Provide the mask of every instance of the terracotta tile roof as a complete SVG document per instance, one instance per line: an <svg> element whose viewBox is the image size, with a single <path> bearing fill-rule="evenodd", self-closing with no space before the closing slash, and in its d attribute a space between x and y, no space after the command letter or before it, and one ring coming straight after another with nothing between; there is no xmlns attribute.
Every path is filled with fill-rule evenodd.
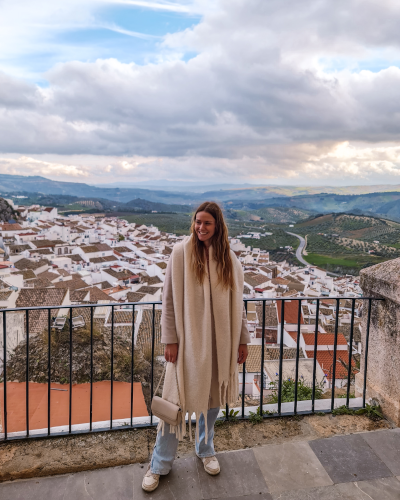
<svg viewBox="0 0 400 500"><path fill-rule="evenodd" d="M11 252L20 253L25 250L31 250L31 248L29 245L25 244L16 244L12 245L9 245L9 249Z"/></svg>
<svg viewBox="0 0 400 500"><path fill-rule="evenodd" d="M35 240L31 242L35 247L39 248L50 247L54 247L57 245L68 245L67 243L61 240L48 240L45 239L41 240Z"/></svg>
<svg viewBox="0 0 400 500"><path fill-rule="evenodd" d="M326 345L334 345L334 334L330 333L319 333L318 335L317 342L319 346ZM315 338L314 333L302 333L306 346L314 345ZM338 333L337 345L347 345L347 341L342 333Z"/></svg>
<svg viewBox="0 0 400 500"><path fill-rule="evenodd" d="M284 320L288 324L297 324L298 322L299 301L296 300L292 301L285 301L284 310ZM281 323L281 319L282 301L277 301L278 323ZM304 325L304 320L301 312L300 323Z"/></svg>
<svg viewBox="0 0 400 500"><path fill-rule="evenodd" d="M272 279L271 282L274 285L289 285L290 281L283 278L277 277Z"/></svg>
<svg viewBox="0 0 400 500"><path fill-rule="evenodd" d="M15 224L3 223L5 224L0 224L0 231L12 231L21 230L23 229L21 225L16 223Z"/></svg>
<svg viewBox="0 0 400 500"><path fill-rule="evenodd" d="M24 270L20 271L17 271L12 274L21 275L22 275L24 280L35 279L36 277L35 273L31 270Z"/></svg>
<svg viewBox="0 0 400 500"><path fill-rule="evenodd" d="M74 278L71 280L67 280L54 283L54 286L59 289L65 289L76 290L86 288L88 285L85 281L80 278Z"/></svg>
<svg viewBox="0 0 400 500"><path fill-rule="evenodd" d="M111 297L110 297L96 286L92 286L94 287L89 287L86 289L90 291L90 297L89 302L92 303L98 303L98 301L116 302L114 301L116 300Z"/></svg>
<svg viewBox="0 0 400 500"><path fill-rule="evenodd" d="M47 270L37 275L37 278L41 279L45 279L50 281L50 282L57 279L60 279L60 275Z"/></svg>
<svg viewBox="0 0 400 500"><path fill-rule="evenodd" d="M100 251L97 247L97 245L90 245L86 246L82 246L80 247L84 253L95 253Z"/></svg>
<svg viewBox="0 0 400 500"><path fill-rule="evenodd" d="M276 306L276 304L272 303L265 302L265 326L268 327L273 327L278 325ZM263 312L262 314L263 309L261 304L256 306L257 313L260 325L262 325L263 318L262 316Z"/></svg>
<svg viewBox="0 0 400 500"><path fill-rule="evenodd" d="M74 262L83 262L84 260L82 256L78 254L73 254L68 257Z"/></svg>
<svg viewBox="0 0 400 500"><path fill-rule="evenodd" d="M333 351L317 351L317 360L322 369L327 376L328 380L332 380L333 372ZM348 372L347 365L348 367L348 358L349 354L348 351L337 351L336 364L336 369L335 378L340 379L347 378ZM306 351L307 358L314 358L314 351ZM355 366L354 359L352 359L352 368L354 369Z"/></svg>
<svg viewBox="0 0 400 500"><path fill-rule="evenodd" d="M149 255L157 253L155 250L147 248L139 250L147 255Z"/></svg>
<svg viewBox="0 0 400 500"><path fill-rule="evenodd" d="M103 243L102 243L98 243L95 245L99 252L100 251L108 251L113 249L107 244Z"/></svg>
<svg viewBox="0 0 400 500"><path fill-rule="evenodd" d="M126 280L131 278L132 277L136 276L133 272L127 269L122 269L121 271L117 271L113 269L109 268L110 269L104 269L104 273L105 272L114 278L118 280Z"/></svg>
<svg viewBox="0 0 400 500"><path fill-rule="evenodd" d="M130 302L140 302L146 295L145 293L129 292L127 294L127 301Z"/></svg>
<svg viewBox="0 0 400 500"><path fill-rule="evenodd" d="M51 288L24 288L21 289L16 301L16 307L22 307L51 306L56 306L62 304L68 291ZM48 321L48 310L34 310L29 312L29 332L32 334L40 333L47 329ZM55 316L58 312L57 306L56 308L51 310L51 316Z"/></svg>
<svg viewBox="0 0 400 500"><path fill-rule="evenodd" d="M148 285L152 285L156 284L163 283L161 279L157 276L153 276L146 279Z"/></svg>
<svg viewBox="0 0 400 500"><path fill-rule="evenodd" d="M71 302L82 302L89 297L86 296L90 296L89 290L71 290L70 293L70 298Z"/></svg>
<svg viewBox="0 0 400 500"><path fill-rule="evenodd" d="M29 259L24 258L14 263L15 268L19 270L25 270L29 269L34 270L39 268L45 265L49 266L49 261L45 259L40 259L38 262L29 260Z"/></svg>
<svg viewBox="0 0 400 500"><path fill-rule="evenodd" d="M12 293L12 291L8 291L6 292L0 292L0 301L4 301L8 300Z"/></svg>
<svg viewBox="0 0 400 500"><path fill-rule="evenodd" d="M27 285L34 288L43 288L54 287L54 284L50 281L48 279L42 278L37 278L27 281Z"/></svg>
<svg viewBox="0 0 400 500"><path fill-rule="evenodd" d="M147 286L142 286L139 290L138 288L137 293L142 293L154 295L160 289L159 287Z"/></svg>
<svg viewBox="0 0 400 500"><path fill-rule="evenodd" d="M271 343L276 344L277 342L277 329L271 329L265 328L264 335L266 344L267 343ZM256 327L256 338L262 338L262 327Z"/></svg>
<svg viewBox="0 0 400 500"><path fill-rule="evenodd" d="M50 248L34 249L31 248L29 251L30 254L35 255L54 255L54 250L53 252Z"/></svg>
<svg viewBox="0 0 400 500"><path fill-rule="evenodd" d="M21 289L16 301L16 307L22 307L29 308L27 307L46 306L53 306L61 305L67 293L67 290L58 289L54 288L38 288L36 289L24 288Z"/></svg>
<svg viewBox="0 0 400 500"><path fill-rule="evenodd" d="M125 324L132 325L132 310L114 310L114 323L121 324ZM137 315L137 311L135 311L135 320L136 322ZM111 315L107 320L111 321Z"/></svg>
<svg viewBox="0 0 400 500"><path fill-rule="evenodd" d="M152 340L152 310L144 309L141 322L139 328L136 345L141 348L144 352L148 351L151 352ZM155 347L154 352L155 356L162 356L164 353L164 346L161 342L161 310L155 310L154 326L155 340Z"/></svg>
<svg viewBox="0 0 400 500"><path fill-rule="evenodd" d="M167 263L165 262L160 262L155 264L162 269L166 269L167 267Z"/></svg>
<svg viewBox="0 0 400 500"><path fill-rule="evenodd" d="M261 373L261 353L262 345L248 345L248 357L246 361L246 373ZM279 359L280 355L280 347L271 347L265 346L264 351L264 360L275 360ZM283 359L295 359L296 355L296 348L284 347L283 354ZM239 365L239 372L242 373L243 371L243 365ZM304 359L304 355L300 349L299 357Z"/></svg>
<svg viewBox="0 0 400 500"><path fill-rule="evenodd" d="M8 290L10 287L11 286L4 281L5 280L0 279L0 289L2 290L6 289L8 292Z"/></svg>
<svg viewBox="0 0 400 500"><path fill-rule="evenodd" d="M57 273L62 276L65 277L70 276L70 274L67 270L59 268L58 270L57 268Z"/></svg>
<svg viewBox="0 0 400 500"><path fill-rule="evenodd" d="M349 343L350 338L351 326L350 324L343 324L339 326L341 332L344 336ZM353 329L353 341L356 342L361 342L361 332L359 327L359 323L355 323ZM334 321L332 324L328 324L324 325L324 328L327 333L334 333L335 326Z"/></svg>
<svg viewBox="0 0 400 500"><path fill-rule="evenodd" d="M119 246L121 247L114 247L114 251L116 251L120 253L128 253L133 251L129 248L124 246Z"/></svg>
<svg viewBox="0 0 400 500"><path fill-rule="evenodd" d="M96 286L99 286L100 284L100 289L102 290L110 288L112 288L112 286L108 281L104 281L100 283L96 283Z"/></svg>
<svg viewBox="0 0 400 500"><path fill-rule="evenodd" d="M269 282L270 280L268 277L262 274L258 274L253 272L245 272L244 275L244 282L254 288L265 283Z"/></svg>
<svg viewBox="0 0 400 500"><path fill-rule="evenodd" d="M102 263L116 261L118 260L116 256L115 255L113 256L107 256L101 257L91 258L88 260L92 263Z"/></svg>

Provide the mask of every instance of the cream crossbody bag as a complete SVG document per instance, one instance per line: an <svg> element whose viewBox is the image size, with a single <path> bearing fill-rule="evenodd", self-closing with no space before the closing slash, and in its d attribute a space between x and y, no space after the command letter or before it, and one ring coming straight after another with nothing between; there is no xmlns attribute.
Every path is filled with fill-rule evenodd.
<svg viewBox="0 0 400 500"><path fill-rule="evenodd" d="M152 401L151 408L152 414L159 418L165 422L173 426L176 426L180 424L182 420L182 411L180 406L181 404L178 381L177 376L176 365L175 368L175 375L177 386L179 402L179 406L167 400L155 395ZM166 363L161 377L154 394L157 394L160 385L166 371L167 362Z"/></svg>

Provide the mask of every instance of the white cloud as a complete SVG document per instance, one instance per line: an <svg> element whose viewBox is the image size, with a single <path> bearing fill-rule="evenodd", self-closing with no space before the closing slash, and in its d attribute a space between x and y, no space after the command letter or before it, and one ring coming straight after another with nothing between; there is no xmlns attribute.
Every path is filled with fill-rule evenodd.
<svg viewBox="0 0 400 500"><path fill-rule="evenodd" d="M77 165L64 165L66 164L48 162L29 157L22 156L16 159L10 158L0 158L0 172L4 174L21 175L35 175L48 176L52 178L56 178L60 177L65 178L85 178L89 177L90 173L88 169L76 166Z"/></svg>
<svg viewBox="0 0 400 500"><path fill-rule="evenodd" d="M400 21L400 3L384 0L378 4L372 0L340 0L333 6L331 1L257 0L232 0L181 2L147 2L128 0L130 4L147 8L204 13L202 21L192 28L165 37L160 48L160 62L141 65L124 63L115 59L99 60L91 63L72 60L50 68L46 75L49 86L43 89L7 74L0 74L0 152L4 155L23 155L27 157L84 155L98 159L98 168L76 165L77 170L67 170L75 163L54 162L63 165L59 175L110 178L180 178L221 180L224 176L241 180L258 181L322 179L344 182L396 179L399 173L400 101L398 97L400 70L394 61L400 59L398 28ZM54 14L54 22L83 23L92 23L94 10L104 1L84 1L80 14L74 0L60 11L45 12L46 0L40 0L32 24L33 31L44 18L47 24ZM21 168L41 172L47 167L21 162ZM197 53L188 61L176 59L176 54ZM380 58L378 70L358 69L376 64L377 54ZM17 15L11 6L7 15ZM26 3L29 13L34 8Z"/></svg>

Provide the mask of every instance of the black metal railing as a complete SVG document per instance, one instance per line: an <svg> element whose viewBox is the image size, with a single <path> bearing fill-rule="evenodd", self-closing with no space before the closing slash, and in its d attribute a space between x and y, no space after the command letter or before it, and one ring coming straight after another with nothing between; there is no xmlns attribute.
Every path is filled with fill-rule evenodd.
<svg viewBox="0 0 400 500"><path fill-rule="evenodd" d="M3 327L3 335L2 370L0 367L0 386L3 390L2 406L0 400L0 421L2 425L0 440L66 435L66 432L52 431L51 399L52 333L56 331L55 317L52 324L51 311L67 310L67 316L64 331L69 337L69 363L68 434L79 432L91 432L103 430L126 429L150 425L155 425L149 403L149 417L147 422L135 423L133 418L134 388L135 330L135 312L142 310L152 311L150 349L151 350L150 387L150 402L154 394L154 377L156 338L156 324L155 319L156 307L160 309L161 301L135 303L83 304L74 305L3 309L2 313ZM266 403L264 395L265 332L266 326L266 303L275 303L280 313L277 330L277 335L279 330L279 365L277 387L277 410L273 415L280 416L315 413L317 360L320 311L320 302L329 300L336 302L335 315L333 356L331 376L331 400L330 407L317 411L331 412L335 405L335 389L339 320L340 300L351 301L350 328L348 347L347 387L345 403L349 408L352 370L355 310L356 301L361 300L367 303L365 344L363 348L364 363L362 408L366 405L366 382L369 335L373 301L384 300L379 298L365 297L294 297L286 298L264 298L244 299L245 308L247 313L249 303L254 302L262 305L262 313L261 358L259 384L259 414L265 418L271 415L261 411ZM31 370L30 361L30 339L31 317L34 311L47 311L47 328L45 332L48 347L47 356L47 432L31 433L29 412L30 406L30 394L29 383ZM26 427L23 431L8 432L8 425L14 417L14 411L8 414L7 371L8 356L7 349L7 320L9 313L24 313L24 325L26 337L25 362L25 417ZM72 417L73 367L74 341L73 309L90 309L90 359L88 428L73 431ZM111 308L110 349L110 413L109 426L95 429L93 425L94 371L94 331L95 309L100 308ZM113 427L114 390L114 367L115 319L116 310L132 311L132 317L129 354L130 360L129 374L130 382L130 414L123 426ZM298 396L301 328L302 322L302 304L315 304L315 317L311 408L298 411ZM290 411L282 411L282 396L285 325L285 306L286 302L298 302L297 311L297 327L296 332L295 379L293 407ZM242 371L241 405L240 418L246 418L245 402L246 396L246 362ZM229 407L226 406L225 418L229 420Z"/></svg>

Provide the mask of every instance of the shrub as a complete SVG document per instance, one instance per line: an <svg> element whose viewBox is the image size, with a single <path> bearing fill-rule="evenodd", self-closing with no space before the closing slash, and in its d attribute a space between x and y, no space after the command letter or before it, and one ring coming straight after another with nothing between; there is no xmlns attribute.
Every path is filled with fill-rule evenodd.
<svg viewBox="0 0 400 500"><path fill-rule="evenodd" d="M291 402L295 400L295 389L296 383L293 378L289 378L286 380L282 381L282 385L281 402ZM297 383L297 401L312 400L312 387L306 384L302 378L300 378ZM278 403L278 397L279 393L278 386L278 382L274 382L270 385L274 386L272 390L273 394L269 397L269 403ZM315 383L315 399L321 399L323 394L324 385L323 381Z"/></svg>

